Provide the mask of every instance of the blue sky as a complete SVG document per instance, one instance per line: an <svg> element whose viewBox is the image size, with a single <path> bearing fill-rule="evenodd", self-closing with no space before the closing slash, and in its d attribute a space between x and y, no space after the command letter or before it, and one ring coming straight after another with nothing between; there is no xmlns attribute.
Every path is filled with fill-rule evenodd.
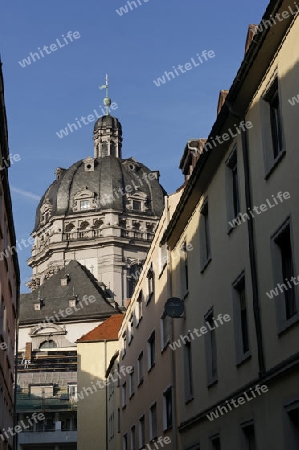
<svg viewBox="0 0 299 450"><path fill-rule="evenodd" d="M92 122L60 140L56 133L77 118L91 114L95 108L99 115L104 93L97 88L105 82L105 73L109 74L110 96L119 107L112 113L121 120L123 128L123 158L133 156L153 170L160 170L162 184L169 193L182 185L183 178L177 166L186 142L190 138L203 138L208 135L216 116L216 108L220 89L229 89L243 58L247 28L250 23L259 23L268 3L268 0L253 0L249 2L234 0L212 2L203 0L139 0L138 7L121 16L115 10L127 4L124 0L94 1L85 2L53 0L49 3L33 0L2 3L1 10L0 50L3 64L6 106L8 119L10 154L20 154L21 160L13 164L9 171L17 239L27 241L33 228L38 199L55 179L54 171L58 167L67 168L74 162L93 154ZM188 63L204 50L215 52L215 57L158 87L152 82L174 67ZM79 31L81 37L51 53L23 68L18 63L40 48L59 42L64 45L63 37L70 31ZM25 282L30 278L31 270L25 262L30 256L30 247L19 252L22 280L21 292L26 292Z"/></svg>

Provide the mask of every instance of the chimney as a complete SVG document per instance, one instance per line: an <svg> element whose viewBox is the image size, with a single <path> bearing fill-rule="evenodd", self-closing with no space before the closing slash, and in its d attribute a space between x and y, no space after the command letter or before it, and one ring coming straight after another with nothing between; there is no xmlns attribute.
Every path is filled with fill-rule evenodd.
<svg viewBox="0 0 299 450"><path fill-rule="evenodd" d="M26 342L25 351L25 360L30 361L31 361L32 353L32 344L33 343L29 342L27 344Z"/></svg>
<svg viewBox="0 0 299 450"><path fill-rule="evenodd" d="M224 105L227 95L229 91L227 90L220 90L218 102L217 109L217 114L218 116L221 110L223 105Z"/></svg>
<svg viewBox="0 0 299 450"><path fill-rule="evenodd" d="M249 25L246 39L245 48L245 56L247 52L256 33L257 33L258 27L258 26L254 24L250 24L252 25Z"/></svg>

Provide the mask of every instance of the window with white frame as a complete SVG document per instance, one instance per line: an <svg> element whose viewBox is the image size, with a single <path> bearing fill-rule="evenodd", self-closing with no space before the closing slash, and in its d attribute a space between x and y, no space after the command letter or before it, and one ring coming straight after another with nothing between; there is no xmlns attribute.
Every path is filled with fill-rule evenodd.
<svg viewBox="0 0 299 450"><path fill-rule="evenodd" d="M143 382L144 376L144 364L143 351L141 351L138 357L137 364L137 369L138 381L138 385L139 385Z"/></svg>
<svg viewBox="0 0 299 450"><path fill-rule="evenodd" d="M205 320L208 325L208 331L205 335L205 348L206 360L207 378L207 382L208 386L214 383L218 380L217 359L217 351L216 340L215 327L213 326L214 322L213 312L213 308L208 311L208 312L205 316Z"/></svg>
<svg viewBox="0 0 299 450"><path fill-rule="evenodd" d="M128 450L128 440L127 435L126 433L123 437L123 450Z"/></svg>
<svg viewBox="0 0 299 450"><path fill-rule="evenodd" d="M145 417L146 416L142 415L139 420L139 447L140 449L144 447L145 445Z"/></svg>
<svg viewBox="0 0 299 450"><path fill-rule="evenodd" d="M275 298L277 318L278 328L278 332L282 332L296 321L299 319L299 303L297 287L291 281L296 273L293 254L294 254L291 224L290 218L288 218L271 238L272 244L274 284L273 289L275 288L276 293Z"/></svg>
<svg viewBox="0 0 299 450"><path fill-rule="evenodd" d="M126 354L127 346L127 332L125 331L122 336L122 356L123 358Z"/></svg>
<svg viewBox="0 0 299 450"><path fill-rule="evenodd" d="M134 336L134 313L132 312L129 319L128 332L128 344L130 344Z"/></svg>
<svg viewBox="0 0 299 450"><path fill-rule="evenodd" d="M160 248L159 246L159 276L160 276L164 269L164 268L167 264L168 257L167 250L167 244L163 244Z"/></svg>
<svg viewBox="0 0 299 450"><path fill-rule="evenodd" d="M136 428L134 424L131 428L131 440L130 438L131 444L131 450L136 450Z"/></svg>
<svg viewBox="0 0 299 450"><path fill-rule="evenodd" d="M227 203L227 207L228 221L232 221L234 219L239 215L240 211L240 204L239 183L238 176L237 153L237 145L234 145L233 149L230 154L226 162L226 183Z"/></svg>
<svg viewBox="0 0 299 450"><path fill-rule="evenodd" d="M126 382L124 382L122 386L122 408L125 408L126 407L127 393L127 389Z"/></svg>
<svg viewBox="0 0 299 450"><path fill-rule="evenodd" d="M139 325L140 322L142 318L143 310L143 292L142 289L139 293L136 304L136 312L137 322L136 326Z"/></svg>
<svg viewBox="0 0 299 450"><path fill-rule="evenodd" d="M283 129L281 109L281 100L279 90L279 81L277 75L276 75L270 86L267 89L263 97L261 102L263 134L263 145L266 169L267 174L269 174L275 166L277 161L278 161L284 152L284 146Z"/></svg>
<svg viewBox="0 0 299 450"><path fill-rule="evenodd" d="M244 424L241 425L242 434L241 437L241 446L242 450L255 450L257 449L256 445L255 430L254 424L251 420L251 422Z"/></svg>
<svg viewBox="0 0 299 450"><path fill-rule="evenodd" d="M185 398L185 402L188 402L193 399L193 388L192 367L192 353L191 344L190 340L184 343L184 370Z"/></svg>
<svg viewBox="0 0 299 450"><path fill-rule="evenodd" d="M236 361L237 365L246 359L247 359L250 354L249 334L248 321L248 314L246 294L245 275L244 270L233 283L233 300L234 320L235 334L236 356Z"/></svg>
<svg viewBox="0 0 299 450"><path fill-rule="evenodd" d="M152 404L150 408L149 420L150 436L150 440L157 438L157 406L156 402Z"/></svg>
<svg viewBox="0 0 299 450"><path fill-rule="evenodd" d="M134 368L133 368L130 373L129 376L129 397L131 398L134 394L135 390L134 379Z"/></svg>
<svg viewBox="0 0 299 450"><path fill-rule="evenodd" d="M210 233L209 210L208 203L208 199L206 198L201 209L199 228L200 236L200 263L201 271L204 271L211 259L211 252Z"/></svg>
<svg viewBox="0 0 299 450"><path fill-rule="evenodd" d="M147 273L147 296L146 303L147 305L150 301L153 295L154 291L154 275L153 266L151 262L151 265Z"/></svg>
<svg viewBox="0 0 299 450"><path fill-rule="evenodd" d="M163 312L163 313L160 320L161 328L161 334L160 332L161 338L161 351L163 351L169 343L170 342L171 328L171 318L168 316Z"/></svg>
<svg viewBox="0 0 299 450"><path fill-rule="evenodd" d="M148 346L147 344L148 350L148 370L150 371L153 367L155 363L155 329L151 334L148 340Z"/></svg>
<svg viewBox="0 0 299 450"><path fill-rule="evenodd" d="M163 422L164 430L166 430L172 427L172 412L173 414L172 407L172 389L170 386L163 394Z"/></svg>

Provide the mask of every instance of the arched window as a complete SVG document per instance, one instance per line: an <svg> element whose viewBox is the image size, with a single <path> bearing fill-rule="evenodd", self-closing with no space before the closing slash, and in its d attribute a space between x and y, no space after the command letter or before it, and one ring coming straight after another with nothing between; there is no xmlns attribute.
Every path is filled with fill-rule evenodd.
<svg viewBox="0 0 299 450"><path fill-rule="evenodd" d="M55 341L51 340L47 341L45 341L40 344L39 349L53 348L57 348L57 345Z"/></svg>

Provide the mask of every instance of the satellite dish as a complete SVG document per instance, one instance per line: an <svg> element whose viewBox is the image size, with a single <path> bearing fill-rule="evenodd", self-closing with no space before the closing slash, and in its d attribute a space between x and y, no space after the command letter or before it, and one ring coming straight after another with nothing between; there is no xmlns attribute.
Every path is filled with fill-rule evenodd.
<svg viewBox="0 0 299 450"><path fill-rule="evenodd" d="M165 305L164 310L166 315L173 318L180 318L184 311L184 305L183 301L180 298L174 297L168 299Z"/></svg>

